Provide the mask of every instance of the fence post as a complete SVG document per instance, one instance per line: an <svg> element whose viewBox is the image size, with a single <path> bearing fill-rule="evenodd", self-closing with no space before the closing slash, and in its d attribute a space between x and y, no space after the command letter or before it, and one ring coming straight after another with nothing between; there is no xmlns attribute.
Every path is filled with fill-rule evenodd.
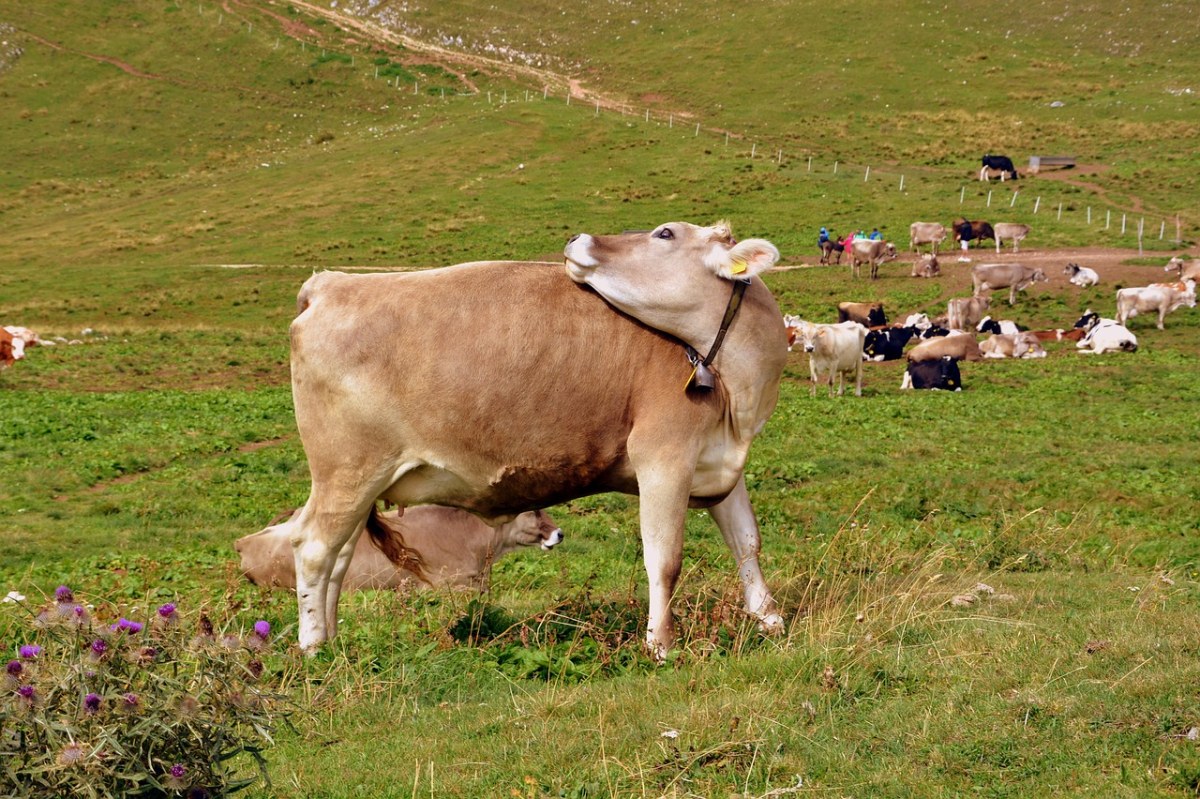
<svg viewBox="0 0 1200 799"><path fill-rule="evenodd" d="M755 142L752 146L751 159L755 158L756 150L756 144Z"/></svg>
<svg viewBox="0 0 1200 799"><path fill-rule="evenodd" d="M1111 225L1111 210L1106 210L1106 219L1105 230L1109 229Z"/></svg>
<svg viewBox="0 0 1200 799"><path fill-rule="evenodd" d="M599 100L598 102L597 100L595 108L595 113L594 115L598 117L600 108Z"/></svg>
<svg viewBox="0 0 1200 799"><path fill-rule="evenodd" d="M905 179L904 175L900 175L899 187L899 191L903 193L904 187L904 183Z"/></svg>
<svg viewBox="0 0 1200 799"><path fill-rule="evenodd" d="M1057 220L1061 220L1062 210L1062 204L1061 201L1058 205L1057 218Z"/></svg>
<svg viewBox="0 0 1200 799"><path fill-rule="evenodd" d="M1182 242L1181 235L1181 227L1180 216L1177 214L1175 222L1176 232L1175 243L1178 244Z"/></svg>
<svg viewBox="0 0 1200 799"><path fill-rule="evenodd" d="M991 203L992 199L992 190L989 190L987 196L986 207L990 208Z"/></svg>
<svg viewBox="0 0 1200 799"><path fill-rule="evenodd" d="M835 160L833 168L833 174L837 173L839 161Z"/></svg>
<svg viewBox="0 0 1200 799"><path fill-rule="evenodd" d="M1122 216L1121 234L1125 236L1126 230L1126 214L1123 213Z"/></svg>
<svg viewBox="0 0 1200 799"><path fill-rule="evenodd" d="M1092 221L1091 214L1091 210L1092 210L1090 206L1088 206L1087 211L1087 223L1090 227L1090 225Z"/></svg>
<svg viewBox="0 0 1200 799"><path fill-rule="evenodd" d="M1015 202L1016 199L1019 194L1019 191L1014 191L1014 192L1010 200L1010 208L1014 206Z"/></svg>
<svg viewBox="0 0 1200 799"><path fill-rule="evenodd" d="M807 171L811 173L812 167L812 157L811 154L808 158L807 163Z"/></svg>
<svg viewBox="0 0 1200 799"><path fill-rule="evenodd" d="M1036 198L1034 207L1033 212L1036 215L1040 206L1040 196Z"/></svg>
<svg viewBox="0 0 1200 799"><path fill-rule="evenodd" d="M864 182L868 182L870 172L870 168L869 164L866 168L864 176Z"/></svg>
<svg viewBox="0 0 1200 799"><path fill-rule="evenodd" d="M695 128L694 137L698 137L698 135L700 131L700 124L701 123L697 122Z"/></svg>
<svg viewBox="0 0 1200 799"><path fill-rule="evenodd" d="M965 196L965 185L960 188L960 206L963 204Z"/></svg>
<svg viewBox="0 0 1200 799"><path fill-rule="evenodd" d="M726 132L725 137L725 145L727 148L729 141L729 134L730 133Z"/></svg>
<svg viewBox="0 0 1200 799"><path fill-rule="evenodd" d="M1160 225L1160 232L1159 241L1163 240L1165 235L1165 220L1163 220Z"/></svg>

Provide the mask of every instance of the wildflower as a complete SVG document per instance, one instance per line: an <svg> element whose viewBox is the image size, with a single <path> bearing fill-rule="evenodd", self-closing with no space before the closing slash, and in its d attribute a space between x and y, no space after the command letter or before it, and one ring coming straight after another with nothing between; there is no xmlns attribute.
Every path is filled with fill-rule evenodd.
<svg viewBox="0 0 1200 799"><path fill-rule="evenodd" d="M19 676L23 670L22 664L17 660L12 660L7 665L6 670L9 675L15 677Z"/></svg>
<svg viewBox="0 0 1200 799"><path fill-rule="evenodd" d="M20 647L19 652L20 657L25 660L35 660L42 653L42 647L38 645L24 645Z"/></svg>
<svg viewBox="0 0 1200 799"><path fill-rule="evenodd" d="M268 638L270 634L271 628L270 624L264 620L255 621L254 630L255 635L262 639Z"/></svg>
<svg viewBox="0 0 1200 799"><path fill-rule="evenodd" d="M69 623L73 626L80 627L87 623L86 611L82 605L77 604L72 606L66 605L61 606L64 610L65 615L67 615Z"/></svg>
<svg viewBox="0 0 1200 799"><path fill-rule="evenodd" d="M17 591L11 591L4 597L3 602L8 603L16 603L25 601L26 597Z"/></svg>
<svg viewBox="0 0 1200 799"><path fill-rule="evenodd" d="M56 601L60 603L74 603L74 596L72 590L68 587L64 585L60 585L55 592Z"/></svg>
<svg viewBox="0 0 1200 799"><path fill-rule="evenodd" d="M247 669L251 677L256 680L260 678L264 670L264 666L262 662L256 658L247 663Z"/></svg>
<svg viewBox="0 0 1200 799"><path fill-rule="evenodd" d="M30 685L21 685L17 690L17 695L28 704L27 706L32 707L37 698L34 687Z"/></svg>
<svg viewBox="0 0 1200 799"><path fill-rule="evenodd" d="M84 746L77 742L70 742L63 748L58 757L59 764L65 766L72 766L77 764L83 760L85 756Z"/></svg>
<svg viewBox="0 0 1200 799"><path fill-rule="evenodd" d="M158 653L156 648L149 646L144 646L139 649L133 659L137 664L145 666L153 663L156 658Z"/></svg>
<svg viewBox="0 0 1200 799"><path fill-rule="evenodd" d="M184 778L186 775L187 770L185 766L177 763L170 768L164 780L164 786L169 790L176 791L180 791L187 787L187 783Z"/></svg>
<svg viewBox="0 0 1200 799"><path fill-rule="evenodd" d="M112 625L110 629L114 632L123 632L131 634L140 633L144 627L141 623L122 618L118 622Z"/></svg>
<svg viewBox="0 0 1200 799"><path fill-rule="evenodd" d="M132 692L124 694L121 706L122 710L129 713L133 713L140 709L141 701L137 694Z"/></svg>
<svg viewBox="0 0 1200 799"><path fill-rule="evenodd" d="M92 693L88 693L84 699L84 707L86 714L93 715L99 712L102 703L102 699L98 694Z"/></svg>
<svg viewBox="0 0 1200 799"><path fill-rule="evenodd" d="M177 606L173 603L169 602L160 606L157 610L157 618L163 622L168 623L174 623L177 619Z"/></svg>
<svg viewBox="0 0 1200 799"><path fill-rule="evenodd" d="M93 659L98 660L102 659L106 656L109 646L105 640L101 639L95 639L90 646L90 648Z"/></svg>

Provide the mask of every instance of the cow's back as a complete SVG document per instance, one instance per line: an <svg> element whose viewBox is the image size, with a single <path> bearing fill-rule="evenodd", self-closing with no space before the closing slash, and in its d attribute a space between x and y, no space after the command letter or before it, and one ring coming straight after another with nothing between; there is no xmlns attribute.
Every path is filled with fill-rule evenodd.
<svg viewBox="0 0 1200 799"><path fill-rule="evenodd" d="M636 420L654 417L666 435L713 427L727 398L722 387L707 393L683 392L690 369L680 343L615 310L590 289L571 282L558 264L487 262L413 273L356 275L328 272L314 275L301 290L302 311L292 325L292 369L297 421L312 469L345 470L357 458L391 464L396 469L395 500L457 505L492 517L604 490L637 490L626 457L626 440ZM787 357L780 323L779 349Z"/></svg>

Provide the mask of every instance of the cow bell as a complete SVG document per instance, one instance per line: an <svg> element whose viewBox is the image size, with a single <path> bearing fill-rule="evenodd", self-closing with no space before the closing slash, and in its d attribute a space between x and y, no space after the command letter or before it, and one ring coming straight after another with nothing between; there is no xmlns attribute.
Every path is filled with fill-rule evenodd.
<svg viewBox="0 0 1200 799"><path fill-rule="evenodd" d="M710 368L702 363L697 363L684 390L695 389L706 391L714 389L716 385L716 378Z"/></svg>

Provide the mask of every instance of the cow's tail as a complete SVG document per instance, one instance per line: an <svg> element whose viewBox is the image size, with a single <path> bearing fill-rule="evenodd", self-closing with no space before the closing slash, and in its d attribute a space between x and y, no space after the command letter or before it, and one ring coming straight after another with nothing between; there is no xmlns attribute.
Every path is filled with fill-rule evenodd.
<svg viewBox="0 0 1200 799"><path fill-rule="evenodd" d="M375 546L394 564L400 569L411 572L423 581L427 582L423 567L422 559L417 551L407 546L399 529L388 523L379 512L378 508L373 507L366 523L366 530Z"/></svg>

